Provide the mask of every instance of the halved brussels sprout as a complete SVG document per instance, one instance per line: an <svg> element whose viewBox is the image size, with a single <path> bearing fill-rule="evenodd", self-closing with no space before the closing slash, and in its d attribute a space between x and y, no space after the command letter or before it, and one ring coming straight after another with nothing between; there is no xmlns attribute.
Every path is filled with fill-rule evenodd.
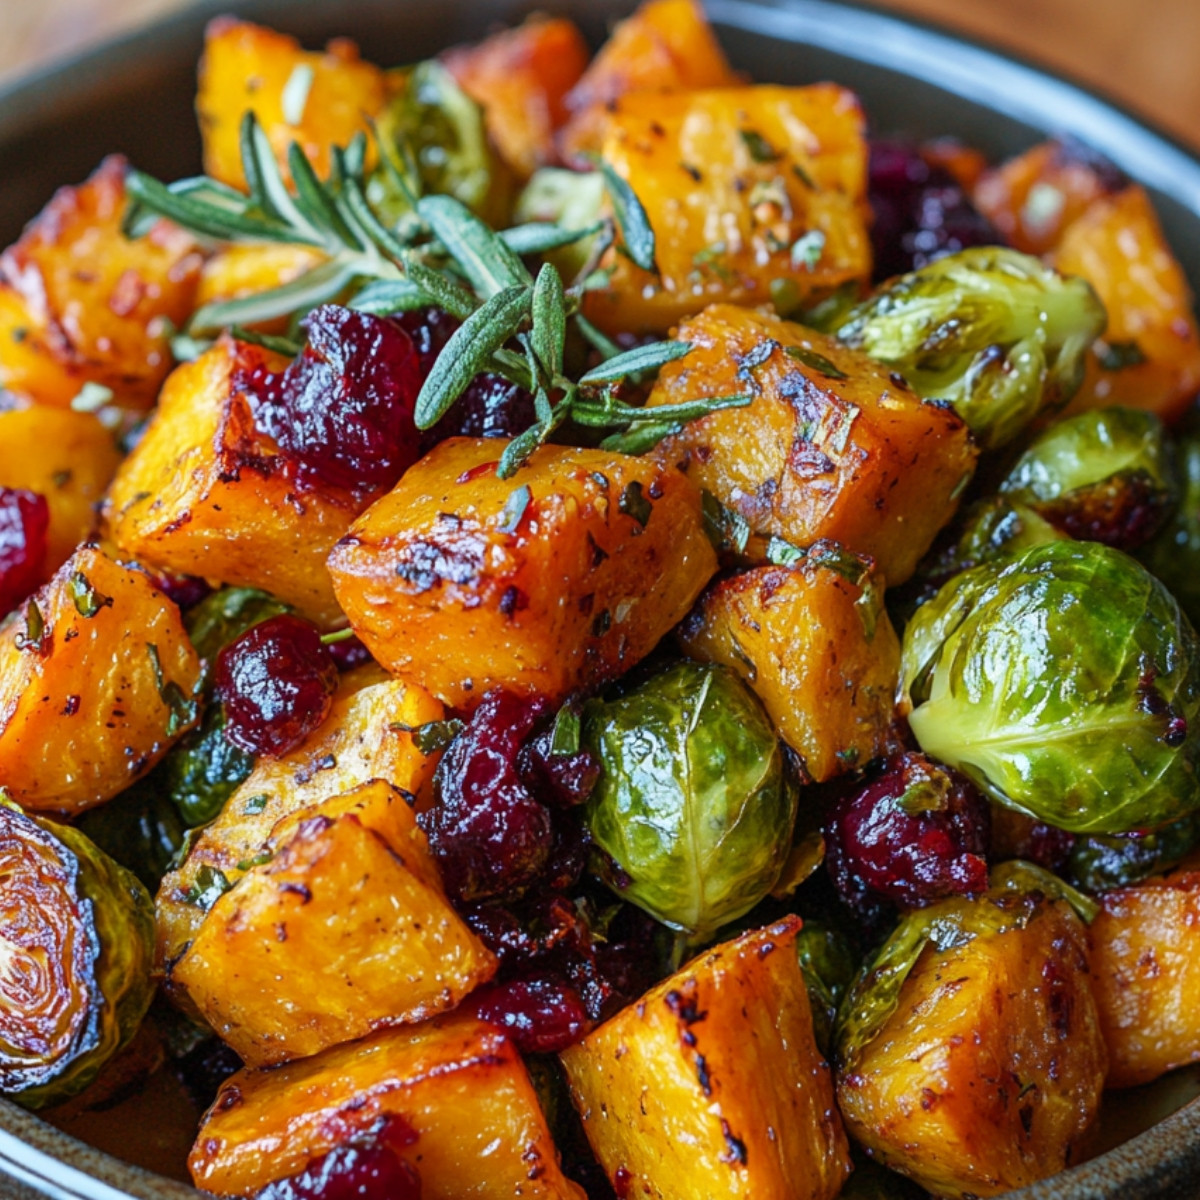
<svg viewBox="0 0 1200 1200"><path fill-rule="evenodd" d="M26 815L12 802L0 797L0 944L5 968L0 973L0 1091L28 1108L43 1108L83 1091L110 1059L132 1039L152 1000L153 904L142 883L97 848L78 830Z"/></svg>
<svg viewBox="0 0 1200 1200"><path fill-rule="evenodd" d="M75 826L102 851L136 876L153 895L185 842L187 828L180 812L161 784L156 770L107 803L83 814Z"/></svg>
<svg viewBox="0 0 1200 1200"><path fill-rule="evenodd" d="M619 895L698 943L708 939L719 927L749 911L774 885L790 850L799 794L787 770L783 749L759 700L734 672L723 666L681 661L615 700L586 705L582 740L601 762L601 776L583 812L598 850L597 871Z"/></svg>
<svg viewBox="0 0 1200 1200"><path fill-rule="evenodd" d="M1001 247L974 247L939 259L927 266L889 281L846 315L834 332L839 339L898 371L921 396L950 402L985 449L1000 446L1016 437L1038 413L1064 405L1081 385L1087 350L1106 327L1106 311L1090 285L1080 278L1062 276L1035 258Z"/></svg>
<svg viewBox="0 0 1200 1200"><path fill-rule="evenodd" d="M599 171L581 172L556 167L544 167L535 172L517 199L514 212L514 222L518 224L541 222L557 223L566 229L584 229L594 225L602 215L606 193L603 174ZM550 252L546 256L558 269L564 280L572 280L585 265L595 243L596 234Z"/></svg>
<svg viewBox="0 0 1200 1200"><path fill-rule="evenodd" d="M1036 547L1017 560L982 566L956 577L915 614L905 631L900 687L913 706L910 727L925 753L961 770L997 802L1071 832L1121 833L1157 828L1200 808L1200 641L1166 589L1128 555L1098 543L1067 540Z"/></svg>
<svg viewBox="0 0 1200 1200"><path fill-rule="evenodd" d="M1154 413L1126 408L1092 409L1060 421L1041 433L1019 458L1000 486L1000 492L1010 500L1027 506L1060 531L1077 539L1098 541L1129 551L1147 541L1164 522L1178 499L1178 489L1162 422Z"/></svg>
<svg viewBox="0 0 1200 1200"><path fill-rule="evenodd" d="M840 1002L854 980L859 964L847 940L835 929L820 922L806 920L796 940L796 947L810 1003L816 1040L823 1053L829 1054L832 1048L833 1031Z"/></svg>
<svg viewBox="0 0 1200 1200"><path fill-rule="evenodd" d="M1182 488L1179 502L1173 514L1156 536L1138 552L1139 560L1169 588L1194 624L1200 625L1200 409L1193 407L1175 432L1174 443L1176 470Z"/></svg>
<svg viewBox="0 0 1200 1200"><path fill-rule="evenodd" d="M1076 839L1069 854L1067 870L1074 883L1084 891L1094 893L1134 884L1179 864L1200 842L1200 818L1193 814L1147 834L1120 836L1092 835Z"/></svg>

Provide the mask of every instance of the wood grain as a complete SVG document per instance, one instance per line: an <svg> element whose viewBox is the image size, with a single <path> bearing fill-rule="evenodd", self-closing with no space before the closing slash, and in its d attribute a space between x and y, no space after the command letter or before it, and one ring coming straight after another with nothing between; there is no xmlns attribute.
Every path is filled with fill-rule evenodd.
<svg viewBox="0 0 1200 1200"><path fill-rule="evenodd" d="M882 6L942 23L1019 52L1105 91L1200 149L1200 0L875 0ZM0 0L0 80L183 5L186 0Z"/></svg>

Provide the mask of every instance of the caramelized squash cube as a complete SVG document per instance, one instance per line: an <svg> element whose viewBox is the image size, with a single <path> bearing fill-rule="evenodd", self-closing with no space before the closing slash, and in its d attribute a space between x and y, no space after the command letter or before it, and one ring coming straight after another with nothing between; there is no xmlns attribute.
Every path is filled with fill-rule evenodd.
<svg viewBox="0 0 1200 1200"><path fill-rule="evenodd" d="M119 406L149 408L173 363L169 345L170 325L183 326L192 311L202 260L193 236L162 220L145 237L129 241L120 230L126 206L126 161L113 155L82 186L61 188L15 244L0 255L0 387L44 405L67 408L87 382L111 389Z"/></svg>
<svg viewBox="0 0 1200 1200"><path fill-rule="evenodd" d="M185 989L193 1008L250 1066L264 1066L312 1054L388 1026L415 1022L453 1009L472 989L495 974L497 961L448 903L425 837L408 802L386 782L376 781L284 817L271 833L259 861L209 909L187 953L171 967L172 987Z"/></svg>
<svg viewBox="0 0 1200 1200"><path fill-rule="evenodd" d="M195 694L201 667L176 606L155 589L143 573L122 567L91 546L82 546L32 599L0 626L0 784L27 810L76 814L110 799L151 768L197 717Z"/></svg>
<svg viewBox="0 0 1200 1200"><path fill-rule="evenodd" d="M642 659L686 613L717 567L715 554L704 531L699 493L678 471L650 460L597 450L543 445L509 481L496 475L504 441L456 438L443 442L407 472L398 485L359 518L328 560L337 597L355 630L379 662L403 678L417 682L451 707L471 709L494 686L561 699L573 690L616 677Z"/></svg>
<svg viewBox="0 0 1200 1200"><path fill-rule="evenodd" d="M487 130L505 163L520 177L529 177L537 168L558 161L554 135L567 118L566 95L579 80L588 64L588 49L580 32L571 20L533 16L518 27L497 33L476 45L454 48L441 57L460 87L483 108Z"/></svg>
<svg viewBox="0 0 1200 1200"><path fill-rule="evenodd" d="M835 540L852 552L872 558L889 587L906 581L940 529L951 519L978 457L965 424L948 408L923 401L877 363L813 331L775 317L727 305L712 306L680 327L679 338L693 344L692 352L662 368L648 404L670 404L746 391L756 397L749 407L719 411L685 426L653 452L663 461L678 464L693 481L746 519L753 531L778 535L803 548L820 539Z"/></svg>
<svg viewBox="0 0 1200 1200"><path fill-rule="evenodd" d="M582 1190L563 1176L554 1143L523 1062L512 1042L495 1026L457 1014L411 1027L394 1028L326 1051L315 1057L267 1070L242 1070L226 1081L203 1122L188 1164L197 1187L219 1196L253 1196L272 1181L289 1178L339 1144L368 1133L382 1117L398 1117L416 1133L415 1142L400 1153L420 1174L422 1200L587 1200Z"/></svg>
<svg viewBox="0 0 1200 1200"><path fill-rule="evenodd" d="M802 922L793 916L707 951L560 1056L590 1144L619 1194L666 1200L692 1200L696 1197L738 1197L747 1200L833 1200L850 1171L846 1139L834 1103L830 1072L815 1044L810 1007L795 944Z"/></svg>
<svg viewBox="0 0 1200 1200"><path fill-rule="evenodd" d="M578 157L600 149L609 110L614 102L626 95L641 92L662 93L734 86L740 79L730 67L698 0L649 0L615 28L564 102L572 117L562 136L563 149L569 157Z"/></svg>
<svg viewBox="0 0 1200 1200"><path fill-rule="evenodd" d="M240 154L240 130L244 113L253 111L268 138L285 179L291 179L286 160L290 143L298 142L322 179L329 173L331 147L346 147L358 132L368 133L371 119L380 114L388 98L387 78L381 69L360 59L356 44L346 39L334 40L321 52L306 52L294 38L232 17L218 17L208 24L196 103L203 140L204 166L208 175L235 188L247 187Z"/></svg>
<svg viewBox="0 0 1200 1200"><path fill-rule="evenodd" d="M1193 311L1191 289L1164 236L1149 196L1141 186L1131 186L1114 196L1098 200L1067 229L1052 259L1062 273L1079 275L1091 283L1108 310L1108 325L1102 341L1098 341L1089 355L1084 383L1068 411L1119 405L1149 409L1169 422L1182 415L1200 390L1200 334Z"/></svg>
<svg viewBox="0 0 1200 1200"><path fill-rule="evenodd" d="M297 749L277 759L260 758L251 773L229 799L220 815L197 835L184 862L164 877L157 898L157 963L166 973L166 986L181 1000L184 994L173 986L170 966L184 954L205 919L205 909L195 902L215 887L218 893L238 880L263 851L273 831L284 818L377 779L385 781L407 798L426 799L437 757L419 751L410 730L443 717L443 706L421 689L389 678L373 664L344 674L327 719Z"/></svg>
<svg viewBox="0 0 1200 1200"><path fill-rule="evenodd" d="M1090 929L1096 997L1110 1060L1109 1087L1127 1087L1146 1083L1167 1071L1200 1060L1200 894L1200 860L1194 859L1163 875L1105 893L1099 899L1102 909Z"/></svg>
<svg viewBox="0 0 1200 1200"><path fill-rule="evenodd" d="M819 783L886 752L893 741L893 717L900 656L899 641L882 604L882 590L866 591L841 570L806 561L796 566L761 566L715 582L676 633L682 649L693 659L726 664L744 678L761 700L781 736L800 757L808 776Z"/></svg>
<svg viewBox="0 0 1200 1200"><path fill-rule="evenodd" d="M106 506L107 530L122 553L150 566L271 592L323 627L341 621L325 562L327 554L371 498L326 486L318 490L300 485L293 464L279 453L274 440L256 428L248 397L241 389L241 379L260 366L279 371L286 361L267 350L225 336L194 362L182 365L169 377L158 408L141 440L117 472Z"/></svg>
<svg viewBox="0 0 1200 1200"><path fill-rule="evenodd" d="M98 506L121 458L112 433L92 414L28 404L0 411L0 486L26 489L45 496L49 510L45 574L55 571L98 526Z"/></svg>
<svg viewBox="0 0 1200 1200"><path fill-rule="evenodd" d="M866 192L867 148L862 111L854 94L829 83L805 87L756 86L667 95L637 95L621 100L610 117L602 154L639 198L655 234L658 275L639 268L627 255L614 252L608 262L612 274L608 286L586 293L587 317L608 331L663 332L711 303L772 304L785 314L846 284L865 284L872 270Z"/></svg>
<svg viewBox="0 0 1200 1200"><path fill-rule="evenodd" d="M202 271L196 297L196 311L207 305L239 299L281 287L327 261L327 256L318 248L301 244L262 243L258 244L235 244L222 247L207 260ZM289 318L284 316L249 326L263 333L286 334Z"/></svg>

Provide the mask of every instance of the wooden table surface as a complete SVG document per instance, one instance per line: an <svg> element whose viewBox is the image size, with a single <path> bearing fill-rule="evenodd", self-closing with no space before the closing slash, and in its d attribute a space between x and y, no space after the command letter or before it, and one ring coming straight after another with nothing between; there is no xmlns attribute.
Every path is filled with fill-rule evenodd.
<svg viewBox="0 0 1200 1200"><path fill-rule="evenodd" d="M1200 148L1200 0L875 0L889 8L923 16L1014 49L1098 87ZM0 79L183 5L188 0L0 0Z"/></svg>

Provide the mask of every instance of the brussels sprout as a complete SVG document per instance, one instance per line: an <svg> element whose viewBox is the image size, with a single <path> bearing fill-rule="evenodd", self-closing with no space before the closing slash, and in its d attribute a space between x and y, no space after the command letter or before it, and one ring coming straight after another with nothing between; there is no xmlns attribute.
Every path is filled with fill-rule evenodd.
<svg viewBox="0 0 1200 1200"><path fill-rule="evenodd" d="M1200 807L1196 769L1200 751L1200 641L1166 589L1132 558L1103 544L1067 540L1036 547L1015 561L981 566L950 581L931 602L919 609L905 631L900 686L913 705L909 726L925 753L961 770L997 802L1071 832L1120 833L1158 828Z"/></svg>
<svg viewBox="0 0 1200 1200"><path fill-rule="evenodd" d="M939 953L977 938L1025 927L1047 900L1065 900L1088 924L1098 914L1097 905L1051 873L1032 864L1018 860L997 865L991 872L989 891L980 898L955 897L906 914L872 959L863 965L839 1008L835 1033L839 1070L853 1072L859 1057L896 1009L902 986L926 947L932 945Z"/></svg>
<svg viewBox="0 0 1200 1200"><path fill-rule="evenodd" d="M846 939L836 930L819 922L806 920L795 942L811 1006L816 1041L824 1054L831 1051L834 1025L839 1005L846 991L853 981L859 965Z"/></svg>
<svg viewBox="0 0 1200 1200"><path fill-rule="evenodd" d="M1020 457L1000 486L1000 492L1012 501L1028 506L1061 532L1077 539L1099 541L1129 552L1148 540L1165 521L1178 499L1178 489L1161 419L1152 413L1123 407L1086 411L1058 422L1039 435Z"/></svg>
<svg viewBox="0 0 1200 1200"><path fill-rule="evenodd" d="M889 281L849 313L835 331L837 337L900 372L922 397L950 401L986 450L1013 440L1041 410L1056 408L1070 399L1082 381L1086 352L1106 325L1106 311L1089 284L1079 278L1061 276L1035 258L1001 247L974 247L939 259L923 268Z"/></svg>
<svg viewBox="0 0 1200 1200"><path fill-rule="evenodd" d="M1194 814L1143 835L1112 836L1094 835L1078 838L1071 849L1068 861L1068 872L1075 885L1087 892L1100 892L1133 884L1173 867L1183 860L1200 841L1200 819Z"/></svg>
<svg viewBox="0 0 1200 1200"><path fill-rule="evenodd" d="M681 661L611 702L591 702L584 711L583 742L601 762L601 776L583 812L598 850L597 872L622 897L699 943L761 901L773 886L790 851L799 795L786 767L783 749L760 702L735 673L722 666Z"/></svg>
<svg viewBox="0 0 1200 1200"><path fill-rule="evenodd" d="M214 592L189 610L185 617L185 624L190 639L204 663L201 687L206 696L210 693L216 659L221 649L253 626L269 618L292 612L290 607L267 593L251 588L226 587Z"/></svg>
<svg viewBox="0 0 1200 1200"><path fill-rule="evenodd" d="M84 1090L109 1060L132 1039L152 1000L153 904L143 885L77 830L25 815L16 805L0 797L0 946L4 947L5 969L0 974L0 1091L30 1109L52 1105Z"/></svg>
<svg viewBox="0 0 1200 1200"><path fill-rule="evenodd" d="M226 800L250 774L256 760L225 737L226 714L221 704L213 702L206 708L200 726L188 734L170 751L156 775L188 827L206 824L219 814Z"/></svg>
<svg viewBox="0 0 1200 1200"><path fill-rule="evenodd" d="M561 168L545 167L536 171L516 201L514 220L517 224L540 222L556 223L567 229L579 230L590 227L601 217L606 193L603 175L599 172L578 172ZM596 234L550 252L546 256L558 269L564 280L573 279L586 264L594 246Z"/></svg>
<svg viewBox="0 0 1200 1200"><path fill-rule="evenodd" d="M1181 486L1180 501L1174 513L1156 536L1137 553L1145 566L1169 588L1193 623L1200 626L1200 409L1192 408L1175 433L1175 463Z"/></svg>
<svg viewBox="0 0 1200 1200"><path fill-rule="evenodd" d="M183 846L187 830L179 811L159 782L159 772L155 771L106 804L83 814L76 824L77 828L120 865L135 874L151 893L155 892L175 857Z"/></svg>

